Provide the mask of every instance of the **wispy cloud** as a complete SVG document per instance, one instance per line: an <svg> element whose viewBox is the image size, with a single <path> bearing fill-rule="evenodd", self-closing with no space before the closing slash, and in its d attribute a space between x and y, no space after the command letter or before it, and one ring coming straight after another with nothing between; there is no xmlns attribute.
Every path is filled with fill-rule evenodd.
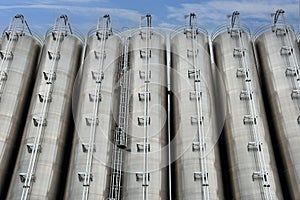
<svg viewBox="0 0 300 200"><path fill-rule="evenodd" d="M168 11L167 19L174 19L179 22L183 23L184 19L183 16L188 13L193 12L197 13L198 19L201 25L206 26L210 31L223 23L226 23L226 15L231 13L235 10L240 11L241 15L241 20L253 29L262 24L269 23L272 19L270 14L280 8L284 9L286 12L288 20L292 22L294 26L297 26L298 12L298 1L292 0L284 1L274 0L276 1L265 0L257 1L259 0L249 1L235 1L231 0L227 1L214 0L212 1L204 1L200 3L187 4L183 4L179 7L167 7Z"/></svg>
<svg viewBox="0 0 300 200"><path fill-rule="evenodd" d="M65 14L71 15L71 22L73 15L75 19L76 17L76 22L80 29L85 32L94 24L95 24L99 16L106 14L110 14L111 15L114 27L118 26L120 27L116 27L120 29L124 26L130 26L133 24L137 25L142 14L137 11L128 9L116 8L112 8L106 7L108 8L93 6L88 6L64 5L56 4L25 4L21 5L0 5L0 10L6 10L4 11L13 10L22 10L22 12L27 11L31 13L42 13L44 19L46 14L53 16L53 11L58 14L67 13ZM76 1L82 1L80 0L73 0ZM34 22L36 23L40 21ZM86 24L90 24L89 26Z"/></svg>

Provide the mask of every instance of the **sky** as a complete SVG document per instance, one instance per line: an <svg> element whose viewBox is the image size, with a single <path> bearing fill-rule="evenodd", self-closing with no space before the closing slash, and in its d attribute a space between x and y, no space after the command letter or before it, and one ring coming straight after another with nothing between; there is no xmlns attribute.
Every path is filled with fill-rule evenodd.
<svg viewBox="0 0 300 200"><path fill-rule="evenodd" d="M31 29L40 34L44 35L49 27L53 24L56 18L62 14L68 15L71 26L78 30L85 35L91 27L95 26L99 17L105 14L110 14L113 28L120 31L130 28L138 27L142 15L149 13L153 15L152 25L156 27L172 29L187 24L187 20L183 16L193 12L197 14L198 24L206 28L210 33L219 26L228 23L227 15L236 10L240 12L240 18L241 22L249 27L252 32L261 26L272 22L271 14L278 9L285 9L287 22L293 25L297 33L299 26L299 2L296 0L210 0L187 0L183 1L175 0L89 0L0 0L0 31L2 32L9 24L12 17L17 14L23 14Z"/></svg>

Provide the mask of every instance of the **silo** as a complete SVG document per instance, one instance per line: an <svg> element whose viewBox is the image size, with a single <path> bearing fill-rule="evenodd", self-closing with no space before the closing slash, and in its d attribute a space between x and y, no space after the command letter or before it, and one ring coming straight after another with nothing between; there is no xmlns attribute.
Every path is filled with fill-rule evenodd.
<svg viewBox="0 0 300 200"><path fill-rule="evenodd" d="M112 141L114 136L118 114L118 96L119 98L118 90L119 88L117 83L119 74L119 58L121 54L121 39L119 35L112 32L109 14L99 18L97 26L90 31L87 38L84 62L81 77L82 77L80 89L74 88L74 92L79 91L79 100L75 123L75 130L69 174L67 188L65 194L65 199L101 199L105 200L109 198L111 185L111 172L113 149Z"/></svg>
<svg viewBox="0 0 300 200"><path fill-rule="evenodd" d="M229 25L222 26L216 29L212 36L212 42L216 64L223 78L224 82L219 82L219 84L224 84L224 88L226 92L226 97L223 104L226 110L225 125L223 131L225 140L224 147L227 155L228 163L227 169L223 169L224 173L228 173L230 181L232 199L281 199L283 198L271 142L269 132L258 76L255 63L250 32L248 28L240 24L239 17L239 12L235 11L231 16L231 21Z"/></svg>
<svg viewBox="0 0 300 200"><path fill-rule="evenodd" d="M12 20L8 28L4 31L1 42L0 61L0 141L0 198L3 199L7 191L11 176L13 172L13 168L17 154L23 130L28 109L27 108L30 101L37 62L40 54L41 42L36 36L34 36L28 26L26 21L22 15L16 15Z"/></svg>
<svg viewBox="0 0 300 200"><path fill-rule="evenodd" d="M129 63L130 73L129 77L130 81L129 94L129 112L127 145L124 157L124 182L122 195L122 199L126 199L130 200L135 199L153 199L162 200L169 199L167 157L167 81L166 50L165 35L151 26L152 16L148 14L142 17L141 24L141 28L131 31L129 43Z"/></svg>
<svg viewBox="0 0 300 200"><path fill-rule="evenodd" d="M63 15L56 19L55 25L47 32L39 65L39 69L32 97L28 115L17 162L8 195L8 199L60 199L62 195L62 188L64 168L63 164L65 159L64 154L66 151L66 142L70 140L72 123L71 105L72 89L79 63L82 47L82 40L72 32L67 16Z"/></svg>
<svg viewBox="0 0 300 200"><path fill-rule="evenodd" d="M280 9L274 15L274 24L259 28L254 36L256 49L260 66L259 71L262 81L263 88L265 92L264 98L269 111L268 120L275 139L274 151L278 157L279 174L283 177L282 181L286 180L286 184L282 184L289 193L289 199L300 199L300 158L299 154L300 150L300 99L300 73L299 62L300 56L295 34L292 27L285 23L284 11Z"/></svg>
<svg viewBox="0 0 300 200"><path fill-rule="evenodd" d="M209 44L206 30L197 26L196 14L192 13L185 17L189 17L189 25L174 32L171 36L171 64L172 68L171 79L171 142L172 166L171 170L172 188L172 199L176 200L187 199L185 200L198 199L224 199L219 151L217 143L219 135L215 109L214 94L214 89L212 75L212 70L210 61Z"/></svg>

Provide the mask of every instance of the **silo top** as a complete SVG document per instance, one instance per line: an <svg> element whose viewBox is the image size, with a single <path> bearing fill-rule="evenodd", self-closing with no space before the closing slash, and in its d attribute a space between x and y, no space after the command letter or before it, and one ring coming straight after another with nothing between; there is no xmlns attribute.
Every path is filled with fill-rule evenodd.
<svg viewBox="0 0 300 200"><path fill-rule="evenodd" d="M241 23L240 27L231 27L227 24L223 24L225 25L222 25L217 28L212 32L211 36L211 40L214 41L218 36L223 34L225 33L233 35L233 34L237 34L237 31L240 30L243 32L241 33L245 33L250 36L251 34L250 29L246 26L242 24Z"/></svg>

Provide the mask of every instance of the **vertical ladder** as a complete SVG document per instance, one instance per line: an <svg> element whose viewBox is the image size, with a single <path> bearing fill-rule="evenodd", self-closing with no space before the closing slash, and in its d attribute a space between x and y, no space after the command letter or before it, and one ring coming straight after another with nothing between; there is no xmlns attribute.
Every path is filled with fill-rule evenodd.
<svg viewBox="0 0 300 200"><path fill-rule="evenodd" d="M8 30L4 31L7 41L7 43L4 49L0 51L1 62L0 63L0 102L1 104L1 99L4 92L5 85L8 77L8 75L9 69L8 71L10 61L13 59L13 53L16 42L15 42L19 37L23 36L25 29L25 25L27 28L29 33L32 35L31 31L23 15L17 15L12 18Z"/></svg>
<svg viewBox="0 0 300 200"><path fill-rule="evenodd" d="M191 91L195 97L196 103L196 107L197 117L191 117L191 122L197 124L197 140L199 141L193 143L193 150L199 151L200 168L200 172L194 172L194 180L200 179L202 188L202 199L209 199L209 189L208 172L206 154L206 144L205 140L204 121L201 85L201 70L199 65L197 56L199 56L197 47L198 37L198 32L196 14L194 13L190 13L189 18L189 27L191 34L192 50L188 51L186 56L191 57L189 53L190 51L192 55L192 59L193 69L188 71L189 79L193 73L194 79L194 91Z"/></svg>
<svg viewBox="0 0 300 200"><path fill-rule="evenodd" d="M141 40L145 39L145 48L144 52L140 51L140 55L141 59L144 59L145 66L145 70L142 76L142 72L140 70L140 78L144 77L144 88L142 92L143 98L141 95L139 98L144 101L144 113L142 117L138 117L138 124L144 128L144 140L142 144L137 144L138 152L143 152L144 159L143 160L143 172L137 172L136 175L137 181L142 178L143 200L148 200L148 189L150 178L148 167L148 154L150 150L150 147L148 135L149 130L148 128L150 124L150 117L149 113L150 109L150 95L149 88L151 73L149 70L150 64L151 51L149 45L150 47L151 31L151 26L152 16L149 14L141 17ZM142 29L142 20L146 20L146 30L145 37L143 37Z"/></svg>
<svg viewBox="0 0 300 200"><path fill-rule="evenodd" d="M233 56L241 60L241 68L236 72L237 78L243 77L243 84L246 88L240 92L240 100L245 100L246 104L249 109L249 113L246 114L243 119L243 122L251 127L251 137L252 141L249 141L247 145L248 151L253 151L256 162L257 170L252 173L252 181L258 180L260 185L261 190L262 198L268 200L273 199L270 190L270 186L268 178L268 173L265 160L264 154L264 150L259 128L258 123L260 123L260 119L257 115L256 104L257 106L255 94L253 96L254 88L252 84L251 70L252 70L249 66L247 59L249 59L248 51L244 44L243 35L243 30L241 27L239 17L239 12L235 11L231 16L232 17L230 30L231 36L233 31L237 32L232 39L237 39L239 46L233 50Z"/></svg>
<svg viewBox="0 0 300 200"><path fill-rule="evenodd" d="M121 192L122 188L121 188L123 172L122 173L123 165L123 149L127 147L127 140L128 122L129 100L129 92L130 82L129 77L128 56L129 42L129 38L125 38L123 51L122 54L123 56L121 66L122 66L121 73L121 79L120 83L121 89L119 109L118 123L118 127L115 131L113 149L113 156L112 160L113 164L111 179L110 187L109 200L121 200Z"/></svg>
<svg viewBox="0 0 300 200"><path fill-rule="evenodd" d="M83 182L82 200L87 200L89 197L89 189L91 181L93 181L92 168L93 158L95 150L96 152L95 145L95 141L96 129L99 124L98 116L99 106L101 99L101 92L102 82L104 78L104 71L105 48L106 41L110 33L110 15L104 15L103 18L104 21L101 31L100 28L101 19L99 19L97 27L98 27L96 34L100 43L99 53L95 51L95 58L99 60L98 65L98 72L92 72L92 78L95 82L95 89L93 95L94 98L89 98L93 103L93 111L92 115L88 118L86 118L86 122L87 126L90 126L89 131L89 139L88 143L82 143L83 152L87 153L85 169L84 172L78 172L78 177L80 182Z"/></svg>
<svg viewBox="0 0 300 200"><path fill-rule="evenodd" d="M293 46L293 42L291 36L289 32L291 31L286 21L284 13L285 13L284 10L280 9L271 15L274 15L274 21L273 23L272 30L276 35L277 36L285 37L286 39L286 44L281 48L280 52L281 56L285 56L287 60L291 60L289 58L290 56L292 63L291 61L290 65L286 66L286 70L285 72L286 76L294 77L293 80L293 87L291 92L291 96L292 100L299 100L300 98L300 66L299 66L297 58L294 52ZM295 121L299 124L300 124L300 113ZM281 27L278 23L281 16ZM300 106L298 102L298 111L300 110Z"/></svg>
<svg viewBox="0 0 300 200"><path fill-rule="evenodd" d="M29 198L29 194L32 182L34 182L35 178L35 170L37 165L39 154L41 151L42 136L45 126L47 126L47 114L52 92L53 85L56 77L55 74L59 52L61 42L64 36L63 30L65 30L68 19L66 15L63 15L56 19L55 28L52 35L55 35L55 31L56 32L58 39L54 39L54 51L52 52L48 51L48 55L51 62L50 68L49 72L44 72L44 78L46 81L46 91L44 95L39 96L42 107L40 113L36 116L33 117L33 124L36 128L36 133L34 137L34 144L27 144L27 151L31 154L29 164L26 173L20 173L20 178L23 183L23 186L21 200L25 200Z"/></svg>

